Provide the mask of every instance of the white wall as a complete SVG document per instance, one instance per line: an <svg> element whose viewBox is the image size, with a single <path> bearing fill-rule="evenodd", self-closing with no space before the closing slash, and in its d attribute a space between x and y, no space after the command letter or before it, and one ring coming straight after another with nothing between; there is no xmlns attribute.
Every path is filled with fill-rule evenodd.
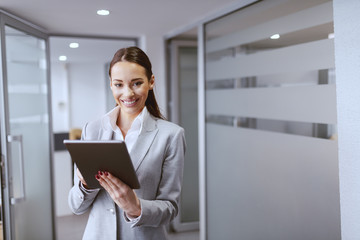
<svg viewBox="0 0 360 240"><path fill-rule="evenodd" d="M53 123L53 130L55 133L62 132L67 132L69 129L69 109L68 82L66 64L64 63L51 63L51 86L52 108L52 115L54 120Z"/></svg>
<svg viewBox="0 0 360 240"><path fill-rule="evenodd" d="M335 55L337 86L338 135L339 149L340 193L341 213L341 222L342 240L356 240L360 239L360 136L360 83L359 79L360 73L360 17L359 13L360 5L360 1L356 0L333 0L334 12L335 42Z"/></svg>
<svg viewBox="0 0 360 240"><path fill-rule="evenodd" d="M72 128L82 128L86 122L96 119L103 115L106 111L106 87L109 86L105 66L100 63L52 63L51 68L52 102L53 114L53 128L55 133L60 132L67 132Z"/></svg>
<svg viewBox="0 0 360 240"><path fill-rule="evenodd" d="M70 102L70 128L82 128L86 122L97 119L106 113L106 106L105 87L108 86L108 80L106 77L105 68L106 67L99 63L72 63L68 65L69 86L70 90L69 94Z"/></svg>

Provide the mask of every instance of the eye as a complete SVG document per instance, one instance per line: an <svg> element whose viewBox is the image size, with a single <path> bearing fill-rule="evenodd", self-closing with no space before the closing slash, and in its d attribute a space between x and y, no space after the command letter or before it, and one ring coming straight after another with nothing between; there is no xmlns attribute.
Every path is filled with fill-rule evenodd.
<svg viewBox="0 0 360 240"><path fill-rule="evenodd" d="M134 82L134 86L139 86L144 82L140 81L136 81L138 82Z"/></svg>
<svg viewBox="0 0 360 240"><path fill-rule="evenodd" d="M114 86L117 87L122 87L124 85L120 83L115 83Z"/></svg>

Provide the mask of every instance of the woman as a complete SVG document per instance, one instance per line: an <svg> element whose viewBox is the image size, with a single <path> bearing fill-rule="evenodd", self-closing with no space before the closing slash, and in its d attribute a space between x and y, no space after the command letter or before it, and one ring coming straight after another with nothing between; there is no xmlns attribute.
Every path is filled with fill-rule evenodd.
<svg viewBox="0 0 360 240"><path fill-rule="evenodd" d="M154 76L151 69L151 64L146 54L137 47L123 48L116 52L110 64L109 72L110 78L110 86L117 105L114 109L98 120L89 123L84 126L82 133L82 140L124 140L127 146L140 183L140 189L132 190L119 179L107 172L100 172L95 177L104 189L88 189L86 183L78 169L74 175L74 184L69 194L69 206L75 214L82 214L90 210L89 218L83 238L96 240L103 239L152 239L157 240L166 239L165 225L169 223L178 213L178 205L181 188L185 147L184 132L182 128L174 124L164 120L160 112L153 92L154 82Z"/></svg>

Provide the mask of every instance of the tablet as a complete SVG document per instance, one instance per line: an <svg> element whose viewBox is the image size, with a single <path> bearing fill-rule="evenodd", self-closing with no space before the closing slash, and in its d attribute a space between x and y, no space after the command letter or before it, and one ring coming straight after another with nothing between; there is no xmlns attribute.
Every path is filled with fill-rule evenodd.
<svg viewBox="0 0 360 240"><path fill-rule="evenodd" d="M102 188L95 176L100 171L106 171L117 177L131 188L136 189L140 188L140 186L131 159L124 141L94 141L72 140L64 140L64 143L69 152L72 159L76 164L79 169L89 188L93 189L96 188Z"/></svg>

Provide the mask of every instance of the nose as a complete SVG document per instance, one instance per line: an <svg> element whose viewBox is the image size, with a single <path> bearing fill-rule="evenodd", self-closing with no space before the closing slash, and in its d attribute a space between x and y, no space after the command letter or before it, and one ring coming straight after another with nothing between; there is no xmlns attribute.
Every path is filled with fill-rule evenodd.
<svg viewBox="0 0 360 240"><path fill-rule="evenodd" d="M124 95L128 97L135 95L134 94L133 89L130 87L129 86L125 87L125 88L124 92L125 90Z"/></svg>

